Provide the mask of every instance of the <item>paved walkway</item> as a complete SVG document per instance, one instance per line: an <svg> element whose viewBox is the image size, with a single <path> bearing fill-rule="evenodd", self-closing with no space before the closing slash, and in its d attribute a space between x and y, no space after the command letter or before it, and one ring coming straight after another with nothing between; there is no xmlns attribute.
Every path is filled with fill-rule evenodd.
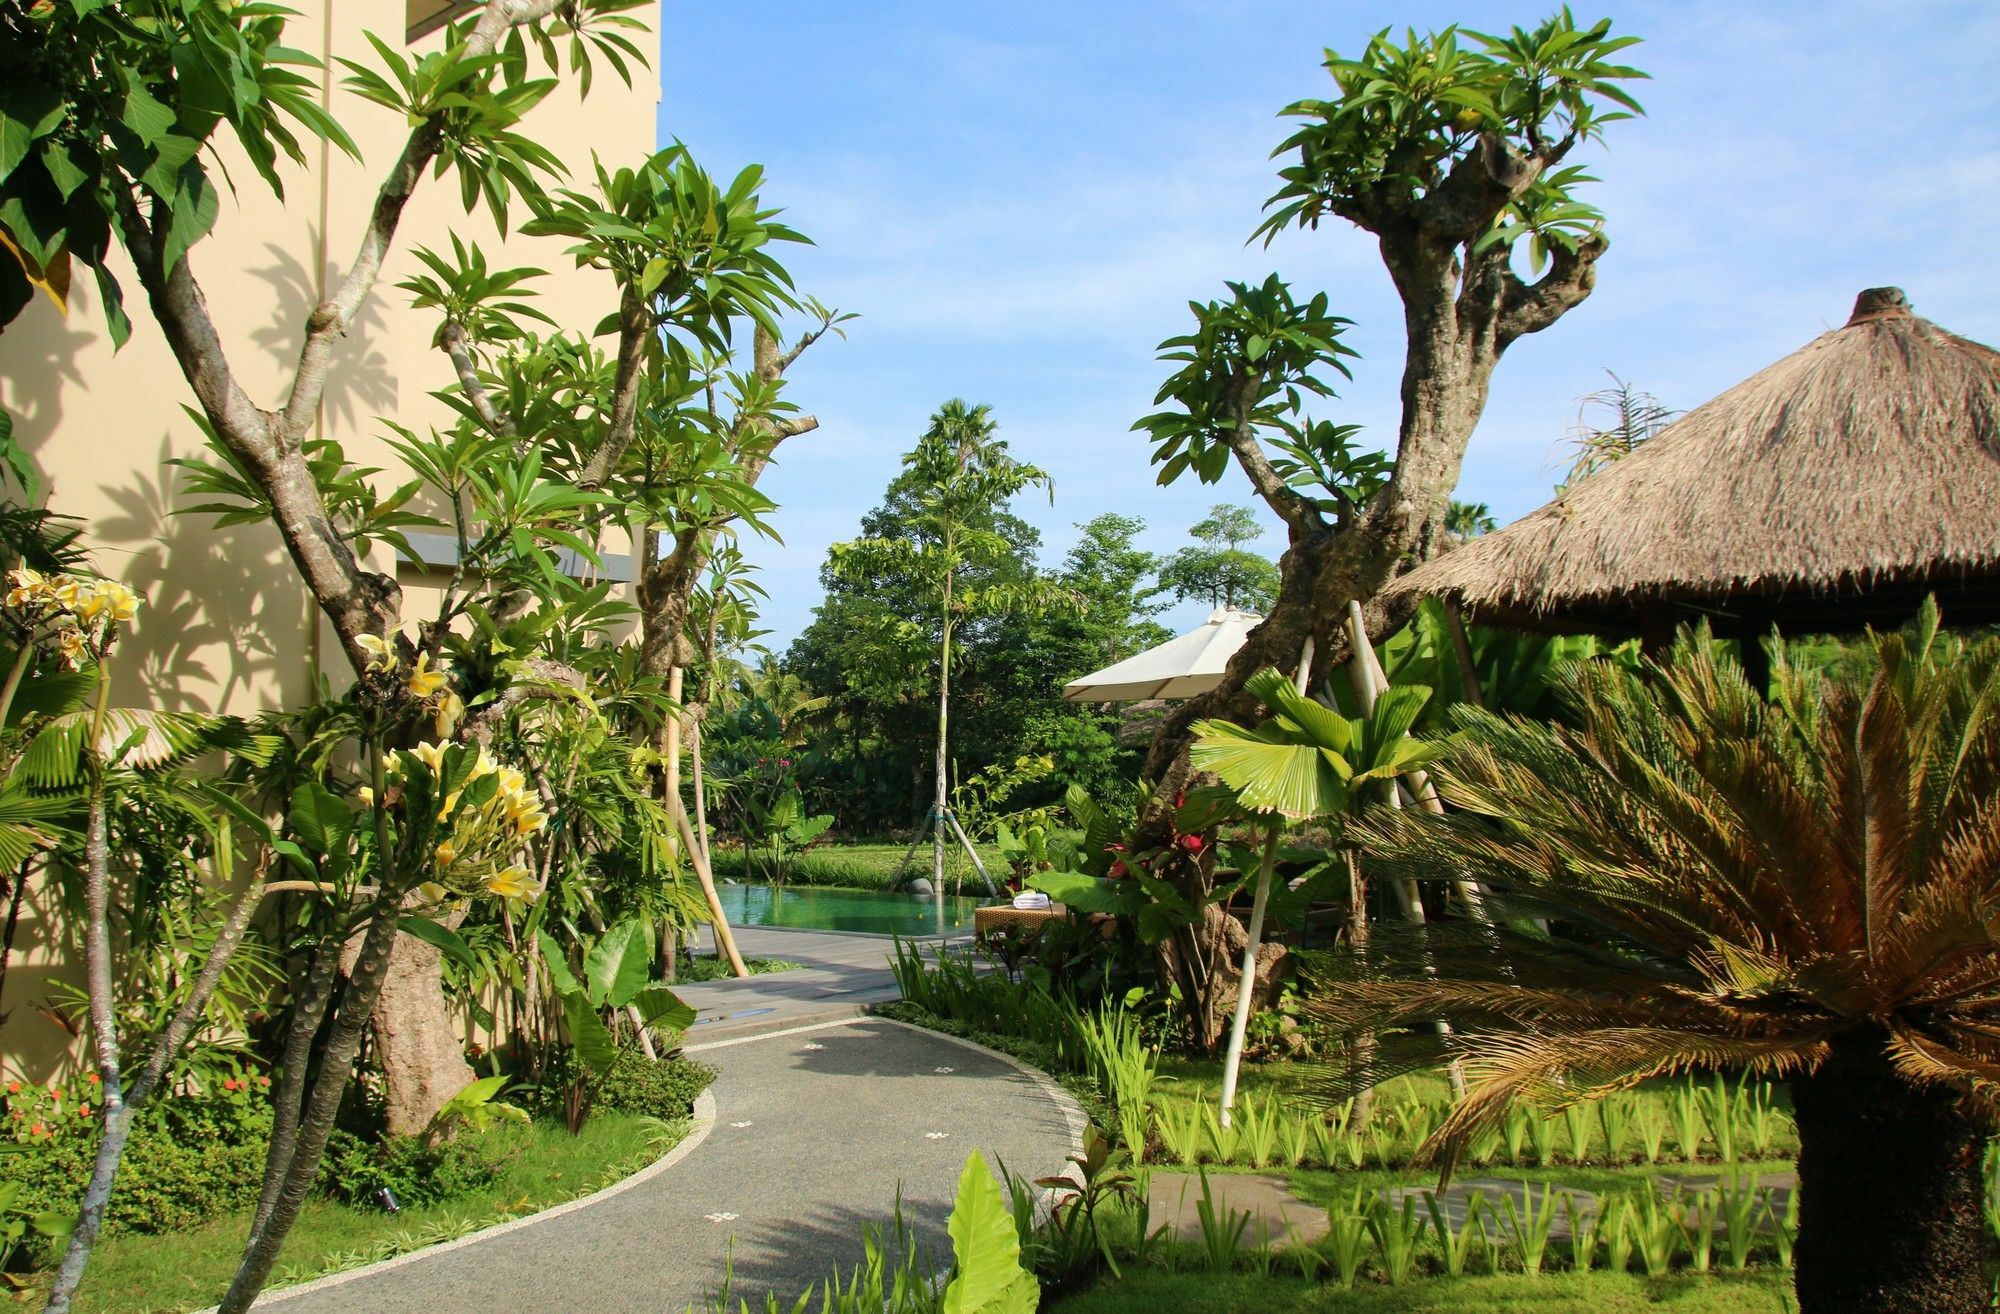
<svg viewBox="0 0 2000 1314"><path fill-rule="evenodd" d="M769 928L745 927L734 930L739 952L746 958L781 959L801 963L800 968L738 980L730 979L675 987L677 993L697 1011L697 1020L686 1037L689 1045L862 1014L868 1006L899 997L890 969L893 941L886 936ZM713 954L705 928L699 953Z"/></svg>
<svg viewBox="0 0 2000 1314"><path fill-rule="evenodd" d="M1082 1114L1058 1087L997 1056L937 1034L879 1019L835 1018L755 1035L739 1031L771 1017L734 1018L738 996L803 1019L816 1010L853 1010L857 997L876 993L886 941L829 947L818 941L863 939L801 934L780 950L749 931L739 934L744 952L810 961L821 980L854 983L847 993L772 992L784 977L805 978L806 970L687 988L684 995L717 1020L690 1034L690 1052L721 1070L713 1089L714 1120L690 1150L664 1170L572 1210L264 1299L258 1306L295 1314L539 1314L552 1310L681 1312L692 1302L703 1310L733 1260L736 1292L759 1308L766 1289L790 1296L860 1257L863 1227L886 1228L898 1197L925 1254L948 1263L949 1244L943 1229L958 1171L972 1148L1030 1178L1057 1172L1081 1131Z"/></svg>

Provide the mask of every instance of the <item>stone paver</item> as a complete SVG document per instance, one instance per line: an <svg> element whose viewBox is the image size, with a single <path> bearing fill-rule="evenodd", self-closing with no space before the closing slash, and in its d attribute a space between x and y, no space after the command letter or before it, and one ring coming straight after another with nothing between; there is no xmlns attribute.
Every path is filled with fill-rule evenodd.
<svg viewBox="0 0 2000 1314"><path fill-rule="evenodd" d="M837 1021L808 1030L734 1038L692 1053L717 1067L715 1123L704 1140L680 1162L632 1188L563 1215L297 1294L275 1293L258 1304L294 1314L544 1314L551 1310L640 1311L679 1314L693 1301L703 1310L731 1261L737 1290L759 1308L766 1289L790 1296L861 1256L863 1227L887 1229L898 1197L924 1254L948 1264L949 1243L943 1229L959 1169L973 1148L1031 1178L1058 1172L1081 1130L1081 1113L1059 1090L999 1058L936 1034L878 1019Z"/></svg>
<svg viewBox="0 0 2000 1314"><path fill-rule="evenodd" d="M1293 1194L1288 1178L1273 1174L1209 1173L1208 1190L1217 1223L1223 1223L1233 1215L1247 1214L1251 1217L1241 1237L1245 1247L1265 1244L1314 1243L1327 1232L1326 1210ZM1156 1170L1151 1174L1147 1194L1150 1227L1169 1226L1171 1235L1181 1240L1199 1243L1204 1236L1199 1210L1204 1197L1200 1174Z"/></svg>

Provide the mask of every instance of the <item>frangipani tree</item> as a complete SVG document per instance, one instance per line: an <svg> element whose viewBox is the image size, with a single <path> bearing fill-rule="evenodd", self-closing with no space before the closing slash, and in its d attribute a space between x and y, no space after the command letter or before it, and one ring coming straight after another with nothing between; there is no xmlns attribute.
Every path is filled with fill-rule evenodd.
<svg viewBox="0 0 2000 1314"><path fill-rule="evenodd" d="M1141 420L1162 484L1191 475L1212 484L1236 469L1285 529L1278 595L1216 689L1173 708L1154 734L1144 770L1170 800L1186 786L1193 723L1218 716L1245 722L1256 710L1245 681L1263 667L1292 670L1310 638L1324 663L1345 652L1343 608L1361 601L1373 632L1388 634L1403 620L1370 605L1385 583L1444 542L1448 504L1502 355L1520 339L1548 329L1591 294L1606 245L1601 216L1584 198L1590 178L1570 157L1639 108L1624 87L1645 74L1615 61L1637 39L1612 34L1610 22L1581 23L1565 8L1536 26L1490 35L1443 31L1376 34L1357 55L1325 52L1330 94L1286 107L1298 129L1273 152L1284 161L1258 237L1340 221L1370 238L1401 301L1406 332L1399 425L1387 452L1359 443L1355 428L1310 413L1351 354L1326 295L1296 294L1275 274L1260 284L1230 283L1226 299L1191 303L1192 330L1161 343L1161 357L1175 366L1156 398L1163 409ZM1213 889L1213 864L1195 855L1164 874L1197 904ZM1200 962L1225 933L1211 917L1175 939L1181 961ZM1219 983L1202 979L1183 987L1196 1018ZM1170 819L1156 806L1146 818L1149 840L1165 843Z"/></svg>
<svg viewBox="0 0 2000 1314"><path fill-rule="evenodd" d="M1875 638L1873 671L1839 684L1779 663L1769 703L1703 633L1684 635L1666 660L1638 672L1599 661L1570 666L1562 693L1570 724L1550 724L1460 707L1458 739L1434 773L1450 813L1377 812L1360 827L1372 850L1414 880L1470 872L1512 917L1473 929L1437 925L1384 939L1315 1010L1340 1027L1393 1026L1445 1013L1458 1024L1449 1049L1462 1060L1470 1089L1426 1149L1445 1165L1517 1100L1582 1102L1665 1073L1725 1067L1787 1081L1800 1134L1797 1284L1801 1313L1969 1314L1989 1307L1981 1164L2000 1074L2000 640L1961 641L1939 634L1933 606L1910 631ZM1537 933L1532 917L1556 918L1559 934Z"/></svg>
<svg viewBox="0 0 2000 1314"><path fill-rule="evenodd" d="M1191 755L1196 768L1211 772L1235 792L1237 802L1263 825L1266 830L1225 1060L1221 1109L1226 1126L1231 1108L1255 983L1256 966L1275 859L1286 826L1325 817L1343 821L1385 791L1394 789L1397 776L1433 761L1439 749L1409 736L1430 696L1430 690L1414 685L1394 686L1380 694L1366 717L1350 718L1310 698L1283 674L1267 668L1253 676L1245 688L1274 714L1254 728L1214 720L1197 723ZM1368 941L1367 886L1357 851L1350 843L1342 845L1349 882L1348 941L1354 952L1365 955Z"/></svg>

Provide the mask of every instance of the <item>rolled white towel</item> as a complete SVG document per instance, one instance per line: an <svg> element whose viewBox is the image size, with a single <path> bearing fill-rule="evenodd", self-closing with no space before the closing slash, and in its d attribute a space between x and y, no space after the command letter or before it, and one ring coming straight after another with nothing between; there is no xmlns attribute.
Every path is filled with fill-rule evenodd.
<svg viewBox="0 0 2000 1314"><path fill-rule="evenodd" d="M1046 893L1039 891L1024 891L1015 895L1012 901L1012 906L1017 909L1028 910L1048 910L1052 902Z"/></svg>

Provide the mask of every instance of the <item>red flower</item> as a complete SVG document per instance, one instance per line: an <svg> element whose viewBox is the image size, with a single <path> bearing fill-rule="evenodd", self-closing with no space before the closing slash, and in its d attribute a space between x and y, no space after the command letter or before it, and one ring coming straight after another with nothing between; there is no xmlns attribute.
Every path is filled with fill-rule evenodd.
<svg viewBox="0 0 2000 1314"><path fill-rule="evenodd" d="M259 1076L259 1082L262 1087L268 1088L271 1084L268 1076Z"/></svg>
<svg viewBox="0 0 2000 1314"><path fill-rule="evenodd" d="M1121 859L1113 863L1106 874L1108 879L1117 879L1125 876L1129 873L1126 865Z"/></svg>
<svg viewBox="0 0 2000 1314"><path fill-rule="evenodd" d="M235 1091L238 1087L238 1082L233 1078L227 1078L223 1081L222 1086L225 1091Z"/></svg>
<svg viewBox="0 0 2000 1314"><path fill-rule="evenodd" d="M1197 834L1189 834L1179 837L1177 842L1182 849L1190 854L1199 854L1205 846L1204 842L1201 836Z"/></svg>
<svg viewBox="0 0 2000 1314"><path fill-rule="evenodd" d="M77 1116L88 1118L91 1114L91 1106L87 1104L78 1107L77 1112Z"/></svg>
<svg viewBox="0 0 2000 1314"><path fill-rule="evenodd" d="M22 1087L22 1083L17 1080L10 1082L7 1086L7 1093L11 1095L19 1093Z"/></svg>
<svg viewBox="0 0 2000 1314"><path fill-rule="evenodd" d="M101 1079L97 1073L93 1072L86 1075L86 1081L95 1084L99 1083Z"/></svg>
<svg viewBox="0 0 2000 1314"><path fill-rule="evenodd" d="M792 764L790 759L780 759L778 765L782 768L789 768Z"/></svg>
<svg viewBox="0 0 2000 1314"><path fill-rule="evenodd" d="M36 1122L31 1129L31 1135L39 1136L46 1135L47 1131L43 1124Z"/></svg>
<svg viewBox="0 0 2000 1314"><path fill-rule="evenodd" d="M1186 801L1186 792L1183 790L1178 792L1175 797L1175 808L1178 809L1184 806Z"/></svg>

